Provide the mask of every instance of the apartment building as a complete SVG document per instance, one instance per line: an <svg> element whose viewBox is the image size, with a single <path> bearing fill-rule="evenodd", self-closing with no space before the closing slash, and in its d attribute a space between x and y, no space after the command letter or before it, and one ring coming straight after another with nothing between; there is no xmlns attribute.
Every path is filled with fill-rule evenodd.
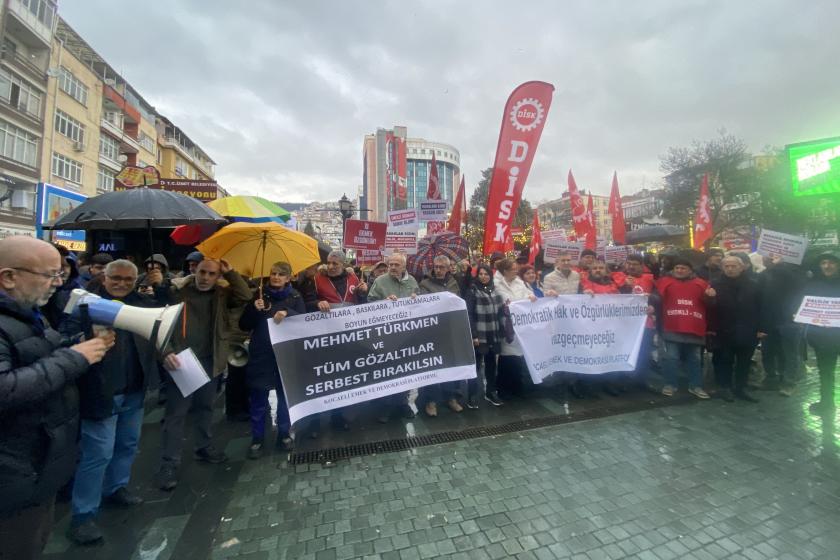
<svg viewBox="0 0 840 560"><path fill-rule="evenodd" d="M34 235L35 194L43 158L45 121L52 117L46 113L47 80L53 34L57 18L57 8L54 0L4 0L0 5L0 238L12 235Z"/></svg>

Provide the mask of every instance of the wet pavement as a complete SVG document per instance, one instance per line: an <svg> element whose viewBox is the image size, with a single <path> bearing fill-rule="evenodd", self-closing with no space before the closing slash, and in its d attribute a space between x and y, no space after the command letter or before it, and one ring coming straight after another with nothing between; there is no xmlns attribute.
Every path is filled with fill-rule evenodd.
<svg viewBox="0 0 840 560"><path fill-rule="evenodd" d="M351 432L331 432L325 419L319 439L301 438L297 449L307 451L443 432L456 433L481 424L497 425L552 418L558 425L325 463L289 464L288 454L272 453L254 462L244 458L250 441L248 423L228 422L219 407L216 425L218 441L231 458L225 465L203 465L185 456L179 488L169 494L152 487L152 476L157 465L161 407L147 413L132 485L147 501L133 510L104 509L98 519L106 535L105 543L80 549L63 537L69 518L67 503L59 505L59 518L45 555L45 559L172 559L199 558L300 559L380 558L384 559L461 558L579 559L636 558L650 560L677 558L799 559L840 557L840 457L835 420L809 416L807 406L816 393L815 373L810 371L807 382L793 398L760 391L761 404L696 401L686 396L670 399L640 391L616 398L603 395L597 400L571 401L568 412L554 390L547 389L530 398L456 414L440 406L439 418L416 417L378 425L369 413L359 415Z"/></svg>

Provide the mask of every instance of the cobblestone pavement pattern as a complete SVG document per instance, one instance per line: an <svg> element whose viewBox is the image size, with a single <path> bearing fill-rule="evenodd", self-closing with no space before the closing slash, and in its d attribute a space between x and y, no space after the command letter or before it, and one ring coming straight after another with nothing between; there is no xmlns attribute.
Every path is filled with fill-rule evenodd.
<svg viewBox="0 0 840 560"><path fill-rule="evenodd" d="M641 412L568 425L358 459L333 465L281 466L267 462L247 464L239 476L237 494L228 507L214 546L212 557L317 560L356 558L546 559L569 558L576 560L635 558L642 560L695 559L840 558L840 470L835 449L819 435L826 426L804 414L802 403L769 396L761 406L736 406L713 402Z"/></svg>

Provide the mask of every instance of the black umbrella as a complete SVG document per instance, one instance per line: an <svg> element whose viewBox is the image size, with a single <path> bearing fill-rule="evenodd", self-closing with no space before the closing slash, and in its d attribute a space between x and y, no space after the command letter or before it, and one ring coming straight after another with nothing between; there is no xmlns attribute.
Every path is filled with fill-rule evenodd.
<svg viewBox="0 0 840 560"><path fill-rule="evenodd" d="M626 243L631 244L666 240L675 237L684 236L688 233L684 227L672 225L655 225L627 232L626 237Z"/></svg>
<svg viewBox="0 0 840 560"><path fill-rule="evenodd" d="M44 229L69 230L115 230L148 229L151 244L151 228L170 228L186 224L202 225L223 224L227 221L212 209L198 200L178 193L158 189L142 188L136 188L128 190L106 193L89 199L53 222L44 225Z"/></svg>

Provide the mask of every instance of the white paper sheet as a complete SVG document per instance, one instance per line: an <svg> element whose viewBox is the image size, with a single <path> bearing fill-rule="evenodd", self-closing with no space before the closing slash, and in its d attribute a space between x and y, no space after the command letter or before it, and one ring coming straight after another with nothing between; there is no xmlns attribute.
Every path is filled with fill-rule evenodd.
<svg viewBox="0 0 840 560"><path fill-rule="evenodd" d="M188 348L176 355L180 363L180 367L174 370L170 371L170 373L177 386L185 398L210 381L209 377L201 364L191 349Z"/></svg>

